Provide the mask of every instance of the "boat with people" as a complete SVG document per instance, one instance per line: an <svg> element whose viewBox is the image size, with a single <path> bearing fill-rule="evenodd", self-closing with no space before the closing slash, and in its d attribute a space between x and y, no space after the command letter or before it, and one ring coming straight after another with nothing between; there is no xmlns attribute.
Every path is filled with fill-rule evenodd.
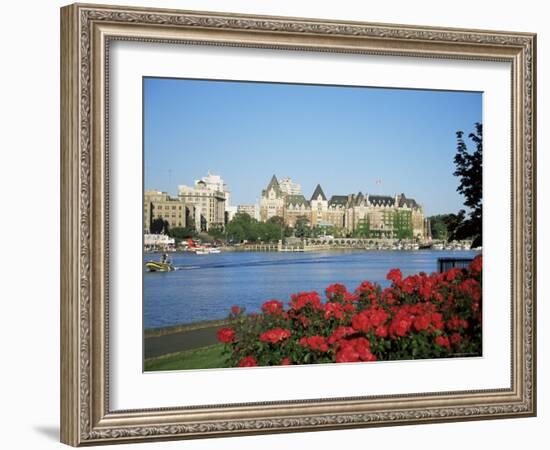
<svg viewBox="0 0 550 450"><path fill-rule="evenodd" d="M174 271L175 269L171 262L168 258L167 254L163 254L160 261L150 261L146 262L145 266L149 272L167 272Z"/></svg>

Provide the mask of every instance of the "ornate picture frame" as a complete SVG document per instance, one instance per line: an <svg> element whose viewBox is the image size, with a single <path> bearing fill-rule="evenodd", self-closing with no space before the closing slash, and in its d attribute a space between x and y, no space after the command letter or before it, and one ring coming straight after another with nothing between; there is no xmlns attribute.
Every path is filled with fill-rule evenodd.
<svg viewBox="0 0 550 450"><path fill-rule="evenodd" d="M72 446L284 432L308 431L360 427L535 416L536 412L536 157L536 35L528 33L440 28L217 13L75 4L61 8L61 441ZM511 64L512 196L511 216L512 242L511 293L511 384L509 388L363 397L301 400L115 411L110 406L109 365L109 162L109 88L108 69L110 44L118 40L215 46L451 59L470 61L503 61Z"/></svg>

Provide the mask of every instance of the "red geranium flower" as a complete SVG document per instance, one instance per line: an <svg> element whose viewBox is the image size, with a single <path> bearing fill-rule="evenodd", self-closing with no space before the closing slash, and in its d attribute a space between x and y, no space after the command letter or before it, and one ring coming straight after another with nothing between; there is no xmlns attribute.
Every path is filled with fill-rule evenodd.
<svg viewBox="0 0 550 450"><path fill-rule="evenodd" d="M427 330L431 323L431 315L429 314L422 314L424 315L417 316L414 320L414 328L418 331Z"/></svg>
<svg viewBox="0 0 550 450"><path fill-rule="evenodd" d="M301 293L291 295L291 300L290 304L291 308L295 311L299 311L309 305L314 309L321 309L321 302L320 297L318 293L314 291L310 292L299 292Z"/></svg>
<svg viewBox="0 0 550 450"><path fill-rule="evenodd" d="M291 365L291 362L289 358L288 357L281 359L280 365Z"/></svg>
<svg viewBox="0 0 550 450"><path fill-rule="evenodd" d="M341 296L345 295L347 291L346 287L342 284L338 283L335 283L327 287L325 291L326 295L329 300L333 298L335 296Z"/></svg>
<svg viewBox="0 0 550 450"><path fill-rule="evenodd" d="M232 306L231 310L231 314L232 313L236 315L240 314L242 310L241 309L239 306Z"/></svg>
<svg viewBox="0 0 550 450"><path fill-rule="evenodd" d="M479 255L474 258L474 259L470 264L470 269L472 272L479 273L482 271L482 255Z"/></svg>
<svg viewBox="0 0 550 450"><path fill-rule="evenodd" d="M283 303L277 300L269 300L263 304L261 308L264 313L275 315L279 315L282 314L283 310Z"/></svg>
<svg viewBox="0 0 550 450"><path fill-rule="evenodd" d="M370 348L370 342L364 337L354 339L346 340L345 339L338 342L338 350L336 354L336 362L339 363L351 362L368 361L376 361L376 356L371 353Z"/></svg>
<svg viewBox="0 0 550 450"><path fill-rule="evenodd" d="M386 277L386 279L391 281L397 284L402 281L402 273L400 269L396 268L394 268L389 271Z"/></svg>
<svg viewBox="0 0 550 450"><path fill-rule="evenodd" d="M450 342L448 337L446 336L440 335L435 338L435 343L438 345L447 349L450 349Z"/></svg>
<svg viewBox="0 0 550 450"><path fill-rule="evenodd" d="M273 344L283 341L291 336L290 330L286 329L279 328L275 328L262 333L259 337L260 341L265 342L269 342Z"/></svg>
<svg viewBox="0 0 550 450"><path fill-rule="evenodd" d="M324 318L327 319L333 317L339 320L340 320L344 318L344 308L341 303L331 302L327 302L324 306Z"/></svg>
<svg viewBox="0 0 550 450"><path fill-rule="evenodd" d="M461 338L460 334L459 334L455 332L451 336L450 341L453 345L457 345L461 342L462 338Z"/></svg>
<svg viewBox="0 0 550 450"><path fill-rule="evenodd" d="M458 268L451 268L453 269L449 269L446 273L446 277L447 281L454 281L454 280L462 275L462 269Z"/></svg>
<svg viewBox="0 0 550 450"><path fill-rule="evenodd" d="M356 330L351 327L341 326L336 329L328 339L328 344L333 344L338 341L345 337L350 335L356 333Z"/></svg>
<svg viewBox="0 0 550 450"><path fill-rule="evenodd" d="M222 328L217 331L217 340L223 343L229 343L234 342L235 338L235 331L231 328Z"/></svg>
<svg viewBox="0 0 550 450"><path fill-rule="evenodd" d="M327 352L329 348L327 344L326 338L318 335L307 337L302 337L299 342L299 344L312 350L323 352Z"/></svg>
<svg viewBox="0 0 550 450"><path fill-rule="evenodd" d="M252 367L257 366L257 362L255 358L252 356L246 356L239 361L238 366L239 367Z"/></svg>
<svg viewBox="0 0 550 450"><path fill-rule="evenodd" d="M475 302L479 302L481 299L481 287L477 280L470 278L461 282L458 287L460 291L465 294L470 296Z"/></svg>
<svg viewBox="0 0 550 450"><path fill-rule="evenodd" d="M368 294L376 290L376 289L375 285L368 281L363 281L356 289L355 291L357 295L364 294Z"/></svg>

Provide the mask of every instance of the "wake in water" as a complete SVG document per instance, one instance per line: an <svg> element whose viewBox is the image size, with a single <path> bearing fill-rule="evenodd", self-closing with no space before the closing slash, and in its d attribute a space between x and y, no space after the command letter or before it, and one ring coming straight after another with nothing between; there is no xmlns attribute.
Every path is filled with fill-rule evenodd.
<svg viewBox="0 0 550 450"><path fill-rule="evenodd" d="M221 262L198 265L187 265L173 266L177 269L181 270L204 269L222 268L241 267L280 266L312 264L321 264L328 263L341 262L345 261L332 257L321 257L319 258L287 259L281 260L258 261L238 262Z"/></svg>

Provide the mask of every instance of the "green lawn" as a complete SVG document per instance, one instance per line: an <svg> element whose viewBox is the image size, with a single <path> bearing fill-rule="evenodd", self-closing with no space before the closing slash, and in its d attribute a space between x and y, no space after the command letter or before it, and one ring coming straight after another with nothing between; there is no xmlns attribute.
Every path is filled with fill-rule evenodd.
<svg viewBox="0 0 550 450"><path fill-rule="evenodd" d="M145 360L145 371L185 370L186 369L196 369L219 368L228 367L224 357L222 354L223 348L223 343L211 346L194 350L190 350L169 355Z"/></svg>

